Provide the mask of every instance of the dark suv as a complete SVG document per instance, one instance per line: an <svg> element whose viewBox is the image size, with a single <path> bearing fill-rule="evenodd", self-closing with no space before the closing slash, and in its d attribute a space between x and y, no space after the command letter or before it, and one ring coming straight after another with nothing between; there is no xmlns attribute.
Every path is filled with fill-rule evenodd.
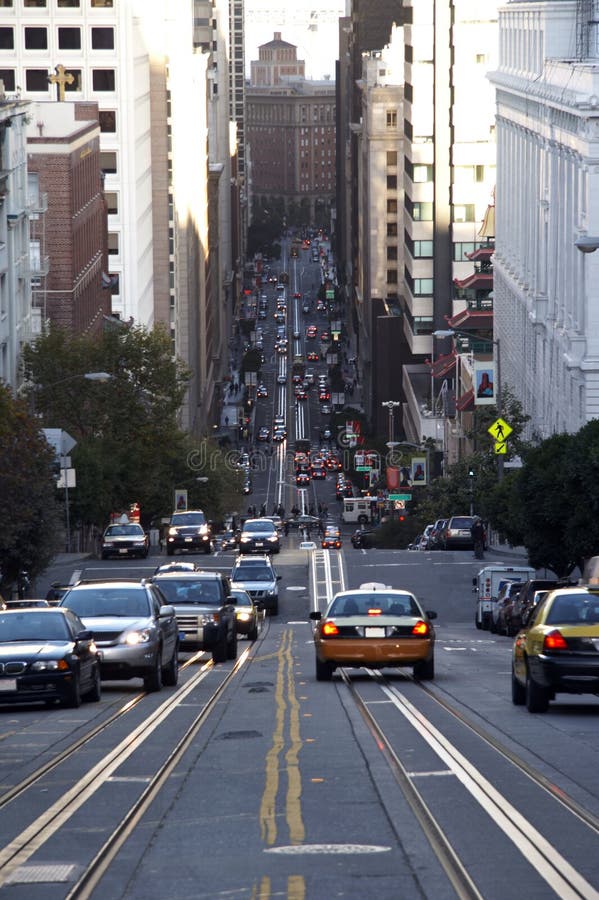
<svg viewBox="0 0 599 900"><path fill-rule="evenodd" d="M155 574L151 580L174 608L179 631L180 647L182 651L210 650L215 663L237 658L237 642L235 598L230 596L230 579L225 575L216 571L197 570L192 572L173 571Z"/></svg>
<svg viewBox="0 0 599 900"><path fill-rule="evenodd" d="M168 528L166 544L167 555L173 555L176 549L183 550L202 550L208 555L211 551L211 540L210 529L204 512L200 510L187 510L189 511L174 512L171 517L170 523Z"/></svg>

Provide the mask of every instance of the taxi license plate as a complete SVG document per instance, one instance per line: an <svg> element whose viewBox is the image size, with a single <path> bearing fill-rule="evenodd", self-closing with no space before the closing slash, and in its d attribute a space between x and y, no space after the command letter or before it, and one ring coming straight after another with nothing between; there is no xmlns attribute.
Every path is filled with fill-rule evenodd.
<svg viewBox="0 0 599 900"><path fill-rule="evenodd" d="M125 548L119 548L119 551L117 551L121 554L125 554L127 553L127 549Z"/></svg>
<svg viewBox="0 0 599 900"><path fill-rule="evenodd" d="M365 627L365 637L370 638L378 638L385 637L385 627Z"/></svg>
<svg viewBox="0 0 599 900"><path fill-rule="evenodd" d="M16 679L0 679L0 692L5 691L17 691L17 683Z"/></svg>
<svg viewBox="0 0 599 900"><path fill-rule="evenodd" d="M263 547L264 545L264 543L262 542L256 542L256 547Z"/></svg>
<svg viewBox="0 0 599 900"><path fill-rule="evenodd" d="M192 542L192 537L189 536L184 538L185 542Z"/></svg>

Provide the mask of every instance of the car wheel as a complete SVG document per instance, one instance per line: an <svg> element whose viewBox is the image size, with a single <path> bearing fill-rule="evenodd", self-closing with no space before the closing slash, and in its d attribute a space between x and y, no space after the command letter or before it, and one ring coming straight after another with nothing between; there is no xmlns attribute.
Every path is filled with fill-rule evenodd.
<svg viewBox="0 0 599 900"><path fill-rule="evenodd" d="M435 675L434 668L434 657L429 658L431 659L420 661L413 666L413 673L415 678L419 680L433 680Z"/></svg>
<svg viewBox="0 0 599 900"><path fill-rule="evenodd" d="M274 603L272 607L269 611L269 616L273 616L278 615L279 610L278 605L278 598L276 598Z"/></svg>
<svg viewBox="0 0 599 900"><path fill-rule="evenodd" d="M174 553L174 548L171 546L167 545L167 549L166 547L168 557L169 556L172 556Z"/></svg>
<svg viewBox="0 0 599 900"><path fill-rule="evenodd" d="M256 624L248 633L248 640L252 641L256 641L258 637L258 628Z"/></svg>
<svg viewBox="0 0 599 900"><path fill-rule="evenodd" d="M489 618L489 631L494 634L498 633L497 632L497 627L496 623L491 615Z"/></svg>
<svg viewBox="0 0 599 900"><path fill-rule="evenodd" d="M316 681L331 681L334 670L334 666L329 662L321 662L316 656Z"/></svg>
<svg viewBox="0 0 599 900"><path fill-rule="evenodd" d="M475 614L475 624L476 628L480 630L482 627L477 614Z"/></svg>
<svg viewBox="0 0 599 900"><path fill-rule="evenodd" d="M206 554L210 554L211 552L211 548L209 543L204 549L204 553Z"/></svg>
<svg viewBox="0 0 599 900"><path fill-rule="evenodd" d="M73 680L68 694L64 701L64 705L69 708L79 708L81 704L81 696L79 675L77 673L73 673Z"/></svg>
<svg viewBox="0 0 599 900"><path fill-rule="evenodd" d="M235 660L237 657L238 644L237 643L237 635L235 631L231 640L227 642L227 660Z"/></svg>
<svg viewBox="0 0 599 900"><path fill-rule="evenodd" d="M101 699L101 683L100 668L98 664L94 668L92 680L92 687L85 695L84 699L89 702L99 702Z"/></svg>
<svg viewBox="0 0 599 900"><path fill-rule="evenodd" d="M516 678L514 670L512 665L511 680L512 703L515 705L523 705L526 701L526 688Z"/></svg>
<svg viewBox="0 0 599 900"><path fill-rule="evenodd" d="M101 556L102 560L105 560L109 558L109 554L104 552L102 552Z"/></svg>
<svg viewBox="0 0 599 900"><path fill-rule="evenodd" d="M148 692L156 692L161 690L162 686L161 650L158 648L152 668L148 674L144 676L144 689Z"/></svg>
<svg viewBox="0 0 599 900"><path fill-rule="evenodd" d="M162 670L162 681L165 686L177 686L179 675L179 660L178 658L179 646L177 641L171 658L171 659L166 668Z"/></svg>
<svg viewBox="0 0 599 900"><path fill-rule="evenodd" d="M367 516L363 515L362 515L358 517L358 520L359 524L367 524L368 520Z"/></svg>
<svg viewBox="0 0 599 900"><path fill-rule="evenodd" d="M212 652L212 659L214 664L225 662L227 658L227 645L226 636L222 636L224 637L213 647Z"/></svg>
<svg viewBox="0 0 599 900"><path fill-rule="evenodd" d="M530 713L543 713L547 711L549 704L549 692L543 687L534 681L528 670L527 672L525 695L526 704L527 708Z"/></svg>

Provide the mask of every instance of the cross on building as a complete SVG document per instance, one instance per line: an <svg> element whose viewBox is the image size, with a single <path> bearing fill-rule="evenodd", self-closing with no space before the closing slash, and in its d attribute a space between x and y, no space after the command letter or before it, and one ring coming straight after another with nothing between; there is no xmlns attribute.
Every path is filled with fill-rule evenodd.
<svg viewBox="0 0 599 900"><path fill-rule="evenodd" d="M48 76L48 80L50 83L58 85L58 100L61 102L65 100L65 88L66 84L72 84L75 80L74 76L70 73L67 73L63 65L60 64L55 67L56 74Z"/></svg>

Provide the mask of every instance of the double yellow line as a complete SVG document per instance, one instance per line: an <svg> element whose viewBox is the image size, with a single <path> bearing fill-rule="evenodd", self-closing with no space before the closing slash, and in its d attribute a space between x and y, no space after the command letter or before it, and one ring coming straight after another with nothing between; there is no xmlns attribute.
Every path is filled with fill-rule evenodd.
<svg viewBox="0 0 599 900"><path fill-rule="evenodd" d="M275 693L276 715L272 744L266 756L265 786L260 809L260 822L262 839L269 848L276 844L278 833L276 805L280 786L281 757L284 752L284 766L287 776L287 787L285 799L285 814L288 830L288 841L292 844L301 844L306 836L301 809L301 775L299 765L299 753L301 748L299 704L295 691L292 648L293 632L290 627L283 632L281 645L277 653L278 662ZM288 742L286 742L285 730L288 721Z"/></svg>

